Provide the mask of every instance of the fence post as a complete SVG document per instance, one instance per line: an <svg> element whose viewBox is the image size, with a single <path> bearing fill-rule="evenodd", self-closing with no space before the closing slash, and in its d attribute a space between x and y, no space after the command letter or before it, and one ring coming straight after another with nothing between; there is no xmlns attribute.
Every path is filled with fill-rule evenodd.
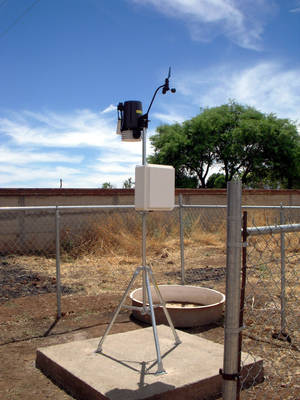
<svg viewBox="0 0 300 400"><path fill-rule="evenodd" d="M55 233L56 241L56 286L57 306L57 318L61 318L61 287L60 266L60 217L59 210L58 206L56 206L55 219L55 229L56 235Z"/></svg>
<svg viewBox="0 0 300 400"><path fill-rule="evenodd" d="M247 219L248 215L246 211L244 211L242 221L243 219L242 234L242 274L241 289L240 308L239 328L240 326L239 338L238 363L238 374L241 375L241 364L242 342L243 337L242 333L244 317L245 297L246 285L247 263L247 223L248 223ZM237 384L237 394L236 398L239 400L240 396L241 386L241 380L239 377Z"/></svg>
<svg viewBox="0 0 300 400"><path fill-rule="evenodd" d="M180 246L181 266L181 284L184 285L185 285L185 275L184 256L184 235L183 216L183 206L182 208L183 203L182 194L179 194L179 212L180 232Z"/></svg>
<svg viewBox="0 0 300 400"><path fill-rule="evenodd" d="M225 315L224 350L223 371L221 371L223 378L223 400L232 400L236 399L239 368L238 364L239 342L239 335L240 329L239 325L240 309L240 282L241 260L241 181L232 181L227 183L227 247L226 270L226 292Z"/></svg>
<svg viewBox="0 0 300 400"><path fill-rule="evenodd" d="M281 260L281 314L281 334L286 334L286 323L285 306L285 302L286 298L285 289L286 284L285 275L285 233L281 231L280 236ZM283 225L285 222L284 210L281 202L280 209L280 225Z"/></svg>

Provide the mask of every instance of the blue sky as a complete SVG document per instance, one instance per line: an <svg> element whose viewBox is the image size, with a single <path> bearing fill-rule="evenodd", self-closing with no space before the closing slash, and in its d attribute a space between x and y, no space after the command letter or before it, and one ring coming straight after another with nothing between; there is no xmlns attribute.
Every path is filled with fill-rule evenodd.
<svg viewBox="0 0 300 400"><path fill-rule="evenodd" d="M65 187L79 187L96 188L109 181L117 188L128 178L134 176L134 166L141 163L141 143L125 143L115 134L117 117L115 107L122 100L141 100L146 110L156 86L163 83L170 65L172 69L171 86L176 86L177 94L158 95L152 109L148 135L153 134L157 126L164 123L181 122L198 114L201 108L221 105L232 99L253 106L266 113L274 112L277 116L300 121L300 0L39 0L0 0L0 187L58 187L61 178ZM148 154L152 151L148 142Z"/></svg>

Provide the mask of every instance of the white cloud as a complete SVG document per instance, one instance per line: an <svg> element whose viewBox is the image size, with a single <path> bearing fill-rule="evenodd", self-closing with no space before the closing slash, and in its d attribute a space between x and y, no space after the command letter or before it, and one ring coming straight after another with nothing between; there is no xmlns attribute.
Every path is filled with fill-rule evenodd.
<svg viewBox="0 0 300 400"><path fill-rule="evenodd" d="M134 166L141 163L142 143L138 142L129 143L121 142L120 136L115 134L116 118L112 118L105 113L96 113L89 110L78 110L68 114L49 112L38 112L26 111L9 113L0 118L0 172L1 185L8 187L14 186L25 187L57 187L60 178L63 178L63 187L100 187L103 182L108 181L120 188L127 177L134 177ZM71 168L65 168L64 163L68 163ZM148 152L150 146L148 140L147 145Z"/></svg>
<svg viewBox="0 0 300 400"><path fill-rule="evenodd" d="M183 20L186 24L194 40L206 41L210 41L220 34L224 35L238 45L245 48L257 50L261 47L260 43L264 25L267 15L274 11L275 7L272 1L260 0L130 0L141 5L147 4L153 6L160 12L170 17Z"/></svg>
<svg viewBox="0 0 300 400"><path fill-rule="evenodd" d="M128 163L132 164L136 163L136 164L140 163L140 159L141 157L140 153L136 153L125 151L120 154L121 153L109 153L105 152L101 157L97 158L97 161L99 161L104 164L110 164L116 162L117 159L119 163L123 163L128 164Z"/></svg>
<svg viewBox="0 0 300 400"><path fill-rule="evenodd" d="M117 119L95 113L89 110L78 110L73 113L67 114L62 114L50 112L38 113L29 111L17 112L12 113L8 116L0 118L0 132L19 146L44 147L76 148L89 147L109 150L114 149L119 153L120 149L120 136L115 134ZM123 142L121 147L130 154L136 154L139 143L127 143Z"/></svg>
<svg viewBox="0 0 300 400"><path fill-rule="evenodd" d="M55 113L35 113L27 111L19 113L14 113L8 117L4 118L0 118L0 132L10 137L19 145L29 145L53 147L68 147L91 146L95 147L106 146L110 143L113 136L114 130L110 120L88 110L81 110L71 114L67 115Z"/></svg>
<svg viewBox="0 0 300 400"><path fill-rule="evenodd" d="M220 67L213 70L205 71L202 70L195 73L184 73L181 78L178 78L177 87L179 93L183 94L188 102L192 102L194 106L203 107L207 107L217 106L221 104L227 103L229 99L234 99L242 103L253 106L264 112L270 113L272 112L283 118L289 118L293 120L299 119L300 90L300 67L288 68L277 62L262 62L248 68L234 70L233 65Z"/></svg>
<svg viewBox="0 0 300 400"><path fill-rule="evenodd" d="M131 176L134 181L135 166L142 163L142 142L131 143L121 142L120 136L115 134L116 118L109 117L109 113L96 113L90 110L78 110L68 114L49 112L37 112L27 111L10 113L0 116L0 179L2 187L59 187L59 179L63 178L63 187L100 187L103 182L110 182L116 187L121 187L123 182ZM273 112L281 117L299 121L300 87L300 67L296 66L288 68L280 62L262 62L242 69L235 65L226 65L209 70L187 71L178 72L176 85L178 94L171 104L160 103L162 112L152 114L155 120L147 134L148 139L154 132L156 122L170 123L180 122L197 114L200 107L211 107L227 103L230 98L242 103L251 105L265 113ZM150 140L147 140L147 156L152 152Z"/></svg>
<svg viewBox="0 0 300 400"><path fill-rule="evenodd" d="M295 8L288 10L292 13L296 13L300 12L300 1L298 1L300 0L296 1L295 6Z"/></svg>
<svg viewBox="0 0 300 400"><path fill-rule="evenodd" d="M116 106L111 104L112 105L110 105L102 111L101 110L101 114L104 114L109 113L113 111L116 111L117 109L117 107Z"/></svg>
<svg viewBox="0 0 300 400"><path fill-rule="evenodd" d="M95 166L94 169L102 173L117 174L125 174L129 170L128 167L122 164L115 161L115 162L108 164L104 163L100 163Z"/></svg>
<svg viewBox="0 0 300 400"><path fill-rule="evenodd" d="M59 187L59 179L68 180L72 177L74 181L76 176L80 174L80 170L75 168L67 168L59 166L50 168L48 167L43 167L35 168L20 166L14 166L7 164L5 165L1 165L0 179L2 187L12 187L16 186L23 187Z"/></svg>
<svg viewBox="0 0 300 400"><path fill-rule="evenodd" d="M170 113L154 113L153 116L158 120L163 123L167 124L182 123L186 118L183 116L173 112L174 111L170 111Z"/></svg>
<svg viewBox="0 0 300 400"><path fill-rule="evenodd" d="M56 163L60 162L67 163L79 163L83 160L83 156L77 156L67 155L62 153L56 152L39 152L29 149L25 150L15 149L11 149L7 146L0 146L0 163L7 163L15 165L21 165L35 163Z"/></svg>

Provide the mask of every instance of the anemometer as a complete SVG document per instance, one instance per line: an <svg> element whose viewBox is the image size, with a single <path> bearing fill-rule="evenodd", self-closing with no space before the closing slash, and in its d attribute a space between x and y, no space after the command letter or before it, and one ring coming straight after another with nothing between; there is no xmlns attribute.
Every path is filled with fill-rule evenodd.
<svg viewBox="0 0 300 400"><path fill-rule="evenodd" d="M149 113L157 93L162 88L162 94L166 94L169 90L170 92L175 93L177 89L169 87L169 81L171 74L171 67L169 67L168 75L163 85L160 85L155 91L147 111L144 115L143 113L141 101L126 101L123 103L119 103L117 108L118 114L117 134L120 134L122 138L122 141L140 141L144 130L148 128L149 118L148 120Z"/></svg>

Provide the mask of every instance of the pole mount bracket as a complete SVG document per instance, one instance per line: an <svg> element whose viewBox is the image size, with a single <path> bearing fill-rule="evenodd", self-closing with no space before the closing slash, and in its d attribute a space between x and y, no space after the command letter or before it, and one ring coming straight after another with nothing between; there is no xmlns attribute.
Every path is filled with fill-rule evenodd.
<svg viewBox="0 0 300 400"><path fill-rule="evenodd" d="M236 373L234 374L225 374L223 371L223 369L219 369L219 373L223 378L225 380L234 381L236 380L237 382L240 378L240 375Z"/></svg>

